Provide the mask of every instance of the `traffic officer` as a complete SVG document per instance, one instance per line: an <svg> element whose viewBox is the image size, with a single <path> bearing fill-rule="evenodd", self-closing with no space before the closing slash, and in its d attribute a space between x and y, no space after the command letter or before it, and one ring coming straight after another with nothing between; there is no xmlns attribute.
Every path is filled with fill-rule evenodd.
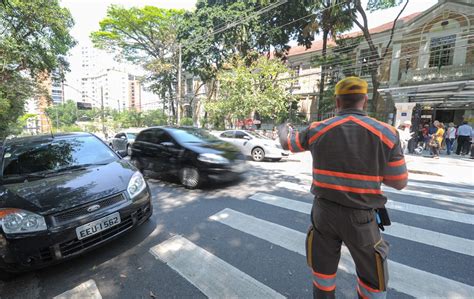
<svg viewBox="0 0 474 299"><path fill-rule="evenodd" d="M313 294L315 298L335 298L336 274L341 253L341 246L343 241L354 261L357 274L357 291L359 298L385 298L388 280L387 261L389 245L382 239L377 221L378 217L375 209L383 209L387 199L381 191L381 185L384 184L399 190L406 186L408 175L398 133L394 127L367 116L366 109L368 100L367 93L368 85L366 81L356 77L348 77L338 82L335 89L337 114L335 117L313 123L301 132L294 130L290 133L287 126L280 127L279 138L283 147L293 152L310 151L313 158L313 180L311 191L315 196L311 214L311 225L307 234L306 245L307 260L313 274Z"/></svg>

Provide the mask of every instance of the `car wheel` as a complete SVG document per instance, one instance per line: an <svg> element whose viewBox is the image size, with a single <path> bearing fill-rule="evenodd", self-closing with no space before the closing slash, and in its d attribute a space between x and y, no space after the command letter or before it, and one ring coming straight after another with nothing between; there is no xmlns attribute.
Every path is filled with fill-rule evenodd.
<svg viewBox="0 0 474 299"><path fill-rule="evenodd" d="M201 178L199 172L196 168L192 167L186 167L182 169L181 169L179 177L180 179L181 184L185 187L189 189L193 189L197 188L200 184L201 182Z"/></svg>
<svg viewBox="0 0 474 299"><path fill-rule="evenodd" d="M132 150L130 145L127 145L126 150L128 156L130 157L132 153Z"/></svg>
<svg viewBox="0 0 474 299"><path fill-rule="evenodd" d="M265 157L265 153L263 149L259 147L257 147L252 150L251 155L253 160L258 162L263 161L263 160Z"/></svg>

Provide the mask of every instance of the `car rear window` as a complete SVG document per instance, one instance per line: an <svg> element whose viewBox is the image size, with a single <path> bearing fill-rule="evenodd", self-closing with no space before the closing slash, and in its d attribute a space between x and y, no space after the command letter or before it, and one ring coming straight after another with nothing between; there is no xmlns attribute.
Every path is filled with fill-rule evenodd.
<svg viewBox="0 0 474 299"><path fill-rule="evenodd" d="M54 171L65 167L76 166L91 164L101 164L111 162L118 159L115 153L94 136L82 136L76 137L48 140L44 142L27 143L10 145L5 148L3 154L2 173L3 177L36 173L47 171Z"/></svg>

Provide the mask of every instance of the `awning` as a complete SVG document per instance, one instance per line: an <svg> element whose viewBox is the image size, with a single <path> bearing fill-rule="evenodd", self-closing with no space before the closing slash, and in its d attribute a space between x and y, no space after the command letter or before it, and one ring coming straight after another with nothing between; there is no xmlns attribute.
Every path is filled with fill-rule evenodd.
<svg viewBox="0 0 474 299"><path fill-rule="evenodd" d="M425 84L412 86L398 87L394 87L379 89L379 92L383 95L390 98L395 102L408 102L425 103L434 102L438 103L459 102L469 103L474 102L474 80L468 80L464 81L447 82L432 84Z"/></svg>

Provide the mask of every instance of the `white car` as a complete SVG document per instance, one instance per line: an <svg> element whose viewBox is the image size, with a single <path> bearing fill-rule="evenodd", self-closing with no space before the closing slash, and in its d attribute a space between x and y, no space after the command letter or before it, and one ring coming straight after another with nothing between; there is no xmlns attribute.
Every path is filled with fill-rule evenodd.
<svg viewBox="0 0 474 299"><path fill-rule="evenodd" d="M242 130L230 130L215 134L217 137L238 147L244 155L249 156L255 161L262 161L265 159L269 159L273 161L280 161L281 159L289 156L289 152L284 150L278 142L255 132Z"/></svg>

